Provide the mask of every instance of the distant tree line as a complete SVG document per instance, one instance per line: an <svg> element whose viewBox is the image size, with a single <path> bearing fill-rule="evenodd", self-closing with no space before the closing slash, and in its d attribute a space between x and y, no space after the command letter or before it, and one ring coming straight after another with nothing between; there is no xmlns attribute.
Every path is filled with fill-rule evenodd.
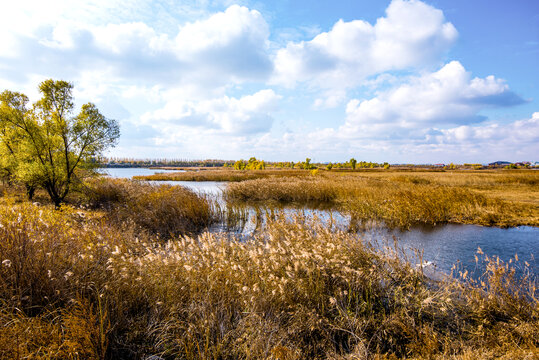
<svg viewBox="0 0 539 360"><path fill-rule="evenodd" d="M240 170L288 169L301 169L308 170L321 169L338 171L341 170L345 171L363 169L388 169L394 167L404 169L433 169L446 170L469 169L480 170L480 169L497 167L502 168L528 168L534 166L528 162L498 165L484 165L477 163L471 163L457 164L453 163L447 164L397 164L391 165L387 162L382 163L367 161L357 161L355 157L343 162L314 162L309 158L299 162L287 161L274 162L262 160L252 157L247 160L242 159L238 160L207 159L203 160L175 159L160 158L154 159L143 159L119 157L103 157L95 160L94 161L104 167L204 167L214 168L215 167L222 167Z"/></svg>
<svg viewBox="0 0 539 360"><path fill-rule="evenodd" d="M176 159L145 159L114 157L103 157L95 160L99 164L104 167L219 167L232 168L238 170L263 170L267 168L278 169L302 169L306 170L323 169L329 170L334 169L350 170L370 168L383 168L387 169L391 166L387 162L381 163L362 161L358 161L352 157L349 161L342 162L328 163L312 162L311 158L306 158L305 161L293 162L294 161L273 162L262 160L252 157L247 160L242 159L238 160L224 160L214 159L198 160Z"/></svg>
<svg viewBox="0 0 539 360"><path fill-rule="evenodd" d="M248 161L242 159L235 162L232 166L228 163L222 166L233 168L237 170L263 170L267 168L278 169L301 169L308 170L323 169L330 170L334 169L351 170L370 168L379 168L390 169L390 164L386 162L381 163L362 161L359 162L353 158L346 162L326 163L313 163L310 158L306 158L305 161L299 162L268 162L251 157Z"/></svg>
<svg viewBox="0 0 539 360"><path fill-rule="evenodd" d="M176 159L139 159L133 158L111 157L103 157L97 161L104 167L217 167L230 166L234 165L234 160L222 160L214 159L198 160Z"/></svg>

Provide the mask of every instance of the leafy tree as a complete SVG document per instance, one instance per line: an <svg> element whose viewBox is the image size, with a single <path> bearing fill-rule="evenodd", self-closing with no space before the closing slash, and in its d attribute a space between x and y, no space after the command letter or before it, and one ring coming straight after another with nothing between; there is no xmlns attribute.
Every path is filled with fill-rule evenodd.
<svg viewBox="0 0 539 360"><path fill-rule="evenodd" d="M312 168L312 165L310 163L311 159L310 158L306 158L305 162L303 164L303 169L304 169L308 170Z"/></svg>
<svg viewBox="0 0 539 360"><path fill-rule="evenodd" d="M327 164L326 167L327 170L331 170L333 168L333 164L331 162Z"/></svg>
<svg viewBox="0 0 539 360"><path fill-rule="evenodd" d="M239 160L234 163L234 169L237 170L242 170L246 169L247 164L248 163L243 160Z"/></svg>
<svg viewBox="0 0 539 360"><path fill-rule="evenodd" d="M351 158L349 162L353 170L357 169L356 168L357 160L355 158Z"/></svg>
<svg viewBox="0 0 539 360"><path fill-rule="evenodd" d="M56 207L61 204L76 182L80 181L84 175L82 169L90 169L95 166L94 158L100 156L105 149L115 146L120 133L117 122L102 115L94 104L90 103L83 105L79 113L75 115L72 93L73 86L70 82L49 80L42 81L39 87L42 98L28 109L28 98L23 94L6 90L0 94L0 152L3 156L8 155L9 160L4 159L1 164L3 171L8 173L10 178L26 185L30 198L37 186L46 190Z"/></svg>

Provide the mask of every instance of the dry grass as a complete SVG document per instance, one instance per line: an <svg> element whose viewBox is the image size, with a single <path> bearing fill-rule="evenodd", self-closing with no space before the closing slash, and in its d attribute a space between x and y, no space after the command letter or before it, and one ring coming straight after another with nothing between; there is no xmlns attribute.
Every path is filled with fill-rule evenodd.
<svg viewBox="0 0 539 360"><path fill-rule="evenodd" d="M360 173L358 176L383 180L396 181L421 181L430 184L442 185L454 187L461 187L480 192L489 196L495 194L503 198L510 198L517 201L530 202L530 198L539 197L539 172L534 170L486 170L476 171L468 170L466 171L456 171L434 172L423 171L405 172L380 172L382 171ZM533 203L539 207L539 199Z"/></svg>
<svg viewBox="0 0 539 360"><path fill-rule="evenodd" d="M311 175L308 171L300 170L289 170L285 169L281 170L240 170L222 169L220 170L207 170L191 171L172 173L165 173L146 176L135 176L134 179L140 180L163 181L223 181L236 182L264 178L280 177L284 176L303 177Z"/></svg>
<svg viewBox="0 0 539 360"><path fill-rule="evenodd" d="M163 237L168 237L183 234L199 232L217 221L218 217L210 200L184 187L165 185L153 185L145 183L120 179L99 178L87 183L84 193L85 197L84 201L92 208L102 208L108 210L108 218L114 220L116 224L133 223L140 228Z"/></svg>
<svg viewBox="0 0 539 360"><path fill-rule="evenodd" d="M329 206L349 212L358 223L374 220L381 221L390 226L409 227L415 224L460 223L503 226L530 225L539 227L539 203L534 201L539 194L536 184L539 175L531 171L514 173L508 172L477 173L469 172L399 172L380 171L376 172L359 172L354 175L326 172L322 175L302 179L285 177L253 180L229 184L224 194L229 201L266 202L271 201L300 204ZM526 201L520 198L521 194L526 194Z"/></svg>
<svg viewBox="0 0 539 360"><path fill-rule="evenodd" d="M318 222L300 218L294 220L278 219L249 241L233 241L226 235L204 233L196 237L181 237L162 242L132 226L111 223L99 213L64 207L60 211L27 203L14 204L9 198L1 198L0 210L0 358L67 359L140 359L156 353L166 359L263 359L452 358L469 359L474 353L476 358L535 356L538 350L539 306L535 279L529 277L515 279L513 270L496 259L488 259L487 273L475 283L461 273L461 281L448 280L432 282L390 250L382 252L361 241L356 235L328 229Z"/></svg>

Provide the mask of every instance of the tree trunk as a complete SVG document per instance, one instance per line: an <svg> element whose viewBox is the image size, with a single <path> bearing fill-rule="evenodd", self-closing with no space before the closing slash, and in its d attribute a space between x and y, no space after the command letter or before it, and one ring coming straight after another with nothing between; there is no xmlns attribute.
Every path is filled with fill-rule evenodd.
<svg viewBox="0 0 539 360"><path fill-rule="evenodd" d="M26 184L26 189L27 195L29 200L32 200L35 193L35 186L30 185Z"/></svg>
<svg viewBox="0 0 539 360"><path fill-rule="evenodd" d="M60 196L53 185L49 183L47 184L46 184L45 188L47 191L51 200L52 200L54 204L56 209L58 209L59 208L62 201L63 201L63 197Z"/></svg>

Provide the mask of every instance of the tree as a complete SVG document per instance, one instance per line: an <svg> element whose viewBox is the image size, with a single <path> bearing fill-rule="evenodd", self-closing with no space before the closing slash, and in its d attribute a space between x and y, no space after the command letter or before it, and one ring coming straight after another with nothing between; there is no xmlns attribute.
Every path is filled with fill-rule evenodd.
<svg viewBox="0 0 539 360"><path fill-rule="evenodd" d="M0 96L0 154L8 156L9 160L4 160L0 165L12 180L25 184L30 198L36 187L43 187L57 207L61 204L74 185L84 177L82 170L91 168L95 166L94 158L100 156L107 148L115 146L120 133L117 122L102 115L94 104L90 103L83 105L79 113L75 116L72 93L73 84L65 81L55 81L51 79L42 82L38 87L42 96L40 100L33 104L32 108L28 108L28 98L23 94L6 90Z"/></svg>
<svg viewBox="0 0 539 360"><path fill-rule="evenodd" d="M356 168L357 160L355 158L351 158L349 162L353 170L357 169Z"/></svg>
<svg viewBox="0 0 539 360"><path fill-rule="evenodd" d="M242 170L246 169L247 164L248 163L243 160L239 160L234 163L234 169L237 170Z"/></svg>

